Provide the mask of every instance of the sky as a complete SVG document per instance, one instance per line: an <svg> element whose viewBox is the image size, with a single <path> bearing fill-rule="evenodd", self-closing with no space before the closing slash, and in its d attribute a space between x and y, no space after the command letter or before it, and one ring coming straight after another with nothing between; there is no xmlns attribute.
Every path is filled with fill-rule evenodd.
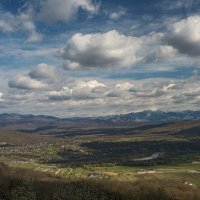
<svg viewBox="0 0 200 200"><path fill-rule="evenodd" d="M136 112L147 110L180 111L185 110L199 110L200 100L200 0L88 0L0 0L0 113L42 114L63 117L88 116L98 116Z"/></svg>

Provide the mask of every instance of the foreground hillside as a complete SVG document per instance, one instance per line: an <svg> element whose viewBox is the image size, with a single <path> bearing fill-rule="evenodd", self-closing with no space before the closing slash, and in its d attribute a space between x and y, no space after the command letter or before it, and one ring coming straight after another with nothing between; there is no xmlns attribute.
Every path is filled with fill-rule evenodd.
<svg viewBox="0 0 200 200"><path fill-rule="evenodd" d="M174 122L156 123L110 124L99 124L95 127L94 123L81 124L77 121L78 125L65 123L65 119L62 123L57 123L57 119L51 118L52 124L47 126L44 121L27 119L27 122L15 115L14 123L20 126L16 126L10 121L13 130L5 127L0 129L0 162L6 163L9 167L5 165L1 165L0 179L0 200L36 199L60 199L70 199L74 200L85 199L92 200L98 199L105 200L109 199L126 200L163 200L198 200L199 196L200 180L200 120L191 120Z"/></svg>
<svg viewBox="0 0 200 200"><path fill-rule="evenodd" d="M59 200L63 199L76 200L142 200L173 200L177 199L186 200L200 200L200 191L196 189L169 179L163 180L158 179L142 180L134 182L120 182L104 180L82 179L67 179L60 178L47 174L39 172L35 172L30 170L23 170L12 168L10 168L3 164L0 164L0 200L20 200L24 199L31 200Z"/></svg>

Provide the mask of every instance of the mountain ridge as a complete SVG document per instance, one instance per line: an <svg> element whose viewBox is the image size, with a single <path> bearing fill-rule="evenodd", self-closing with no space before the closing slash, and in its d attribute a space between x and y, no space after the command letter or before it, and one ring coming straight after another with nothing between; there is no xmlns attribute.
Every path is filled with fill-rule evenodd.
<svg viewBox="0 0 200 200"><path fill-rule="evenodd" d="M113 115L102 116L96 117L67 117L61 118L52 116L44 115L38 115L26 114L26 115L14 113L4 113L0 114L0 125L3 121L6 122L11 122L13 121L24 122L41 121L39 122L46 121L50 121L48 122L55 121L62 122L66 121L73 122L85 122L89 121L106 122L106 121L111 123L112 121L113 123L120 122L169 122L173 121L190 120L199 120L200 118L200 111L196 111L188 110L177 112L171 112L173 111L168 112L159 110L155 111L149 110L143 110L145 111L137 112L133 112L125 114Z"/></svg>

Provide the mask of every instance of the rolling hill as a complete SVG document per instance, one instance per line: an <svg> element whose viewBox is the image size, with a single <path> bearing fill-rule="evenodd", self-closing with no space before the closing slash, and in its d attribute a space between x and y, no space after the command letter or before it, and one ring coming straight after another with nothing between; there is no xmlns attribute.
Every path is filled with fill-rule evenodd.
<svg viewBox="0 0 200 200"><path fill-rule="evenodd" d="M46 141L50 141L52 139L49 137L41 136L37 135L33 135L19 132L11 130L3 129L1 127L0 132L0 146L5 145L20 145L24 144L37 143Z"/></svg>

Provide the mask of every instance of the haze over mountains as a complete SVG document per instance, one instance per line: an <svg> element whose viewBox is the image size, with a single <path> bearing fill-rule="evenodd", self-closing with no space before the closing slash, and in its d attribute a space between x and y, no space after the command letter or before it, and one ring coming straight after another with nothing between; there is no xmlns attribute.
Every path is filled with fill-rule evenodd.
<svg viewBox="0 0 200 200"><path fill-rule="evenodd" d="M54 129L58 127L60 128L65 127L63 128L70 127L88 127L89 124L90 127L113 126L121 126L125 125L138 126L146 124L168 122L180 121L185 120L200 120L200 111L191 111L187 110L189 111L177 112L151 111L146 111L135 113L124 114L118 115L103 116L97 117L85 117L63 118L59 118L51 116L39 115L38 116L32 115L23 115L14 113L8 114L9 113L0 114L0 127L4 128L8 128L14 130L31 130L44 131L50 129Z"/></svg>

